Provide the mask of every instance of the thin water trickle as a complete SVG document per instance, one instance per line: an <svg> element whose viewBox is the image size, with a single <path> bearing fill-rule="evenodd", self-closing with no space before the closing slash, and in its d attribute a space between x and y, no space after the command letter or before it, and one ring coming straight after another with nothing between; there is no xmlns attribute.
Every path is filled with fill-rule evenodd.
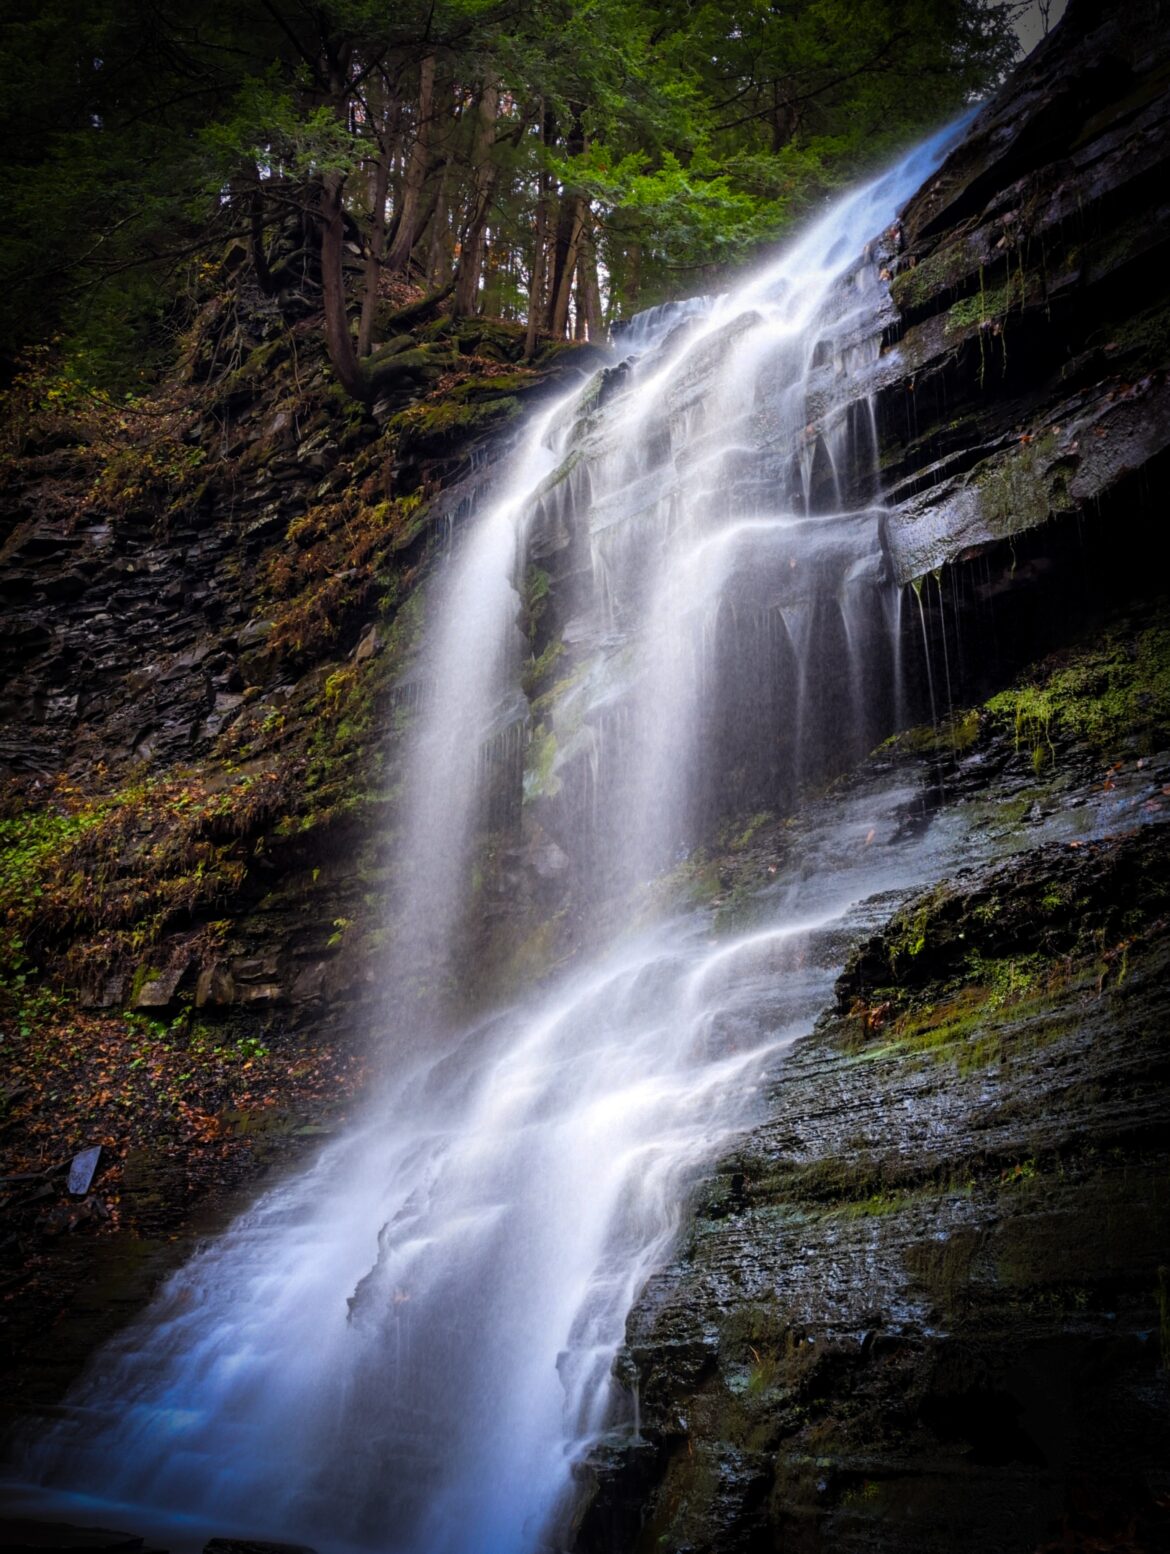
<svg viewBox="0 0 1170 1554"><path fill-rule="evenodd" d="M269 1193L171 1279L153 1308L99 1356L61 1422L25 1454L25 1476L105 1503L182 1515L193 1539L222 1531L392 1554L516 1554L554 1546L575 1464L605 1430L639 1431L637 1398L613 1379L628 1313L646 1279L671 1251L697 1174L757 1113L784 1051L825 1002L864 898L911 881L923 863L899 838L906 791L868 795L864 815L840 808L760 902L753 932L720 937L706 908L647 923L638 888L687 857L705 829L734 811L792 802L800 779L838 769L900 705L901 608L885 576L873 465L876 437L863 379L876 354L876 262L857 258L940 159L949 131L837 206L736 293L635 319L615 343L634 358L612 394L586 383L530 423L496 504L471 519L435 576L419 673L399 703L413 710L387 982L391 1002L413 987L376 1107L308 1169ZM468 953L460 937L475 841L500 781L513 797L509 823L541 827L572 860L598 953L504 1008L459 1027L444 1000ZM562 613L563 682L537 714L521 693L521 588L533 565L546 569ZM520 758L539 715L547 758L520 779Z"/></svg>

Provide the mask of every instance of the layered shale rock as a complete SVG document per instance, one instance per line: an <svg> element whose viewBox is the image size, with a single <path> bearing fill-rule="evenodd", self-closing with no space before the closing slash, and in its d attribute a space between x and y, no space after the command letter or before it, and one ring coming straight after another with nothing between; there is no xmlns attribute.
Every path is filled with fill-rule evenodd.
<svg viewBox="0 0 1170 1554"><path fill-rule="evenodd" d="M639 1434L613 1436L583 1466L580 1550L918 1551L1158 1550L1167 1546L1166 1257L1169 1203L1165 784L1170 737L1164 600L1142 567L1164 514L1167 462L1166 185L1170 39L1161 7L1139 5L1112 19L1074 1L1067 19L986 109L876 250L890 284L880 347L844 363L873 407L887 510L883 538L890 577L911 584L907 651L921 667L915 694L935 725L903 739L850 779L857 794L892 762L929 758L917 825L971 828L969 865L909 900L850 958L831 1011L785 1062L760 1125L700 1187L685 1243L635 1305L620 1371ZM711 864L732 910L801 857L799 821ZM1111 628L1089 624L1131 599L1154 601ZM1087 631L1077 646L1036 667L1028 659ZM974 706L1019 668L1016 688Z"/></svg>
<svg viewBox="0 0 1170 1554"><path fill-rule="evenodd" d="M1170 85L1166 20L1160 6L1139 4L1109 15L1074 1L1068 16L976 120L939 172L909 204L889 242L892 308L874 378L887 493L893 506L887 533L893 573L902 582L1052 520L1111 508L1135 525L1134 544L1141 544L1141 492L1164 477L1170 432L1170 331L1167 316L1167 161L1170 154Z"/></svg>
<svg viewBox="0 0 1170 1554"><path fill-rule="evenodd" d="M964 838L966 865L908 900L851 954L829 1013L780 1066L760 1124L699 1188L691 1227L674 1261L651 1280L632 1313L620 1375L636 1402L639 1436L614 1435L584 1467L579 1549L1004 1551L1111 1548L1153 1551L1166 1546L1167 1416L1165 1253L1170 1227L1167 860L1167 703L1147 681L1139 695L1158 712L1109 729L1112 761L1052 720L1044 763L1034 760L1039 723L1017 741L1011 697L957 721L943 740L966 746L925 777L907 737L848 781L854 805L889 779L890 764L919 789L905 823ZM796 830L756 839L755 877L792 867L816 844L815 813Z"/></svg>

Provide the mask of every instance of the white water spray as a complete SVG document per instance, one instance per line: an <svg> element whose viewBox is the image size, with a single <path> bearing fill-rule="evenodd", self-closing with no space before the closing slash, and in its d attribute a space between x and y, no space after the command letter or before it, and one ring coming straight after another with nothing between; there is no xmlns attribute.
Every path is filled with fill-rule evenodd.
<svg viewBox="0 0 1170 1554"><path fill-rule="evenodd" d="M514 1554L556 1547L573 1468L604 1430L637 1430L633 1406L611 1375L631 1303L673 1244L696 1174L758 1113L762 1086L828 995L858 900L912 877L912 860L888 852L903 792L859 818L842 811L812 875L778 879L751 934L716 937L708 910L637 928L629 902L722 815L792 800L802 780L868 748L881 704L894 705L901 619L884 579L872 466L875 438L862 378L876 351L877 267L860 255L941 157L942 136L836 207L738 293L635 322L621 346L641 353L620 382L590 383L531 422L498 504L474 522L439 580L406 784L395 975L440 956L455 962L471 854L486 804L484 751L497 739L527 740L534 716L519 689L518 585L534 557L549 571L563 604L564 683L540 714L556 752L530 780L525 825L539 823L575 863L586 913L609 948L516 1004L463 1029L405 1033L376 1115L259 1203L173 1277L155 1306L102 1354L70 1402L71 1416L34 1448L29 1463L40 1479L116 1505L189 1517L192 1541L222 1531L394 1554Z"/></svg>

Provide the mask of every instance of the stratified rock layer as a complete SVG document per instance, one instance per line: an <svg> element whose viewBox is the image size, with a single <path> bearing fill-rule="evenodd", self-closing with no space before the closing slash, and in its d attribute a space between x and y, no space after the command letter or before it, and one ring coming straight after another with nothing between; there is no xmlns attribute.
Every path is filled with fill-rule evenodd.
<svg viewBox="0 0 1170 1554"><path fill-rule="evenodd" d="M892 313L874 379L891 512L886 536L894 575L903 582L1054 519L1093 512L1116 497L1140 543L1140 516L1126 479L1139 470L1163 480L1170 431L1170 320L1166 294L1170 128L1167 25L1163 7L1140 2L1108 13L1075 0L1068 16L977 119L935 178L910 202L891 241Z"/></svg>
<svg viewBox="0 0 1170 1554"><path fill-rule="evenodd" d="M1059 736L1052 702L1014 698L1015 733L956 712L925 742L942 762L941 816L977 805L976 831L1014 837L1014 857L973 856L970 868L906 904L846 967L834 1010L792 1051L770 1097L769 1116L698 1190L692 1226L674 1262L650 1282L631 1316L621 1373L641 1430L605 1441L583 1468L579 1551L618 1551L1033 1554L1037 1551L1170 1548L1166 1287L1170 1224L1167 872L1167 707L1134 743L1133 727L1158 698L1144 691L1103 739ZM1075 0L1063 26L1021 69L881 242L891 287L882 352L857 381L874 399L886 495L885 541L892 577L915 584L936 712L992 690L1008 656L1069 639L1103 603L1158 592L1143 570L1164 513L1169 432L1166 187L1170 39L1163 8L1141 3L1109 16ZM1062 808L1115 810L1108 837L1044 841L1041 827ZM1107 649L1098 642L1079 685L1105 689ZM800 840L777 836L777 861Z"/></svg>
<svg viewBox="0 0 1170 1554"><path fill-rule="evenodd" d="M1170 1232L1170 1040L1165 755L1105 776L1064 747L1058 774L1040 783L1005 739L968 754L951 774L943 808L988 828L969 868L908 903L850 958L832 1011L783 1063L767 1115L699 1191L693 1226L675 1261L652 1280L631 1317L623 1376L637 1391L641 1438L610 1441L582 1472L591 1494L576 1547L583 1550L794 1551L1003 1551L1165 1548L1170 1387L1166 1373L1165 1258ZM1027 840L1064 815L1086 829L1030 848Z"/></svg>

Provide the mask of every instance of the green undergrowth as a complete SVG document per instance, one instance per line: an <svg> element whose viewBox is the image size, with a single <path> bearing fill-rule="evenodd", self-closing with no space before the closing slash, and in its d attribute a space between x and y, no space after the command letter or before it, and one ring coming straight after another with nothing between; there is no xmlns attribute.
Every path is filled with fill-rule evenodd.
<svg viewBox="0 0 1170 1554"><path fill-rule="evenodd" d="M10 950L16 943L30 958L64 950L63 969L74 979L91 983L128 959L136 963L169 929L204 924L236 896L247 872L251 839L273 823L289 802L292 772L275 764L264 771L236 774L216 782L194 772L147 777L94 799L62 786L51 807L0 824L0 917Z"/></svg>

